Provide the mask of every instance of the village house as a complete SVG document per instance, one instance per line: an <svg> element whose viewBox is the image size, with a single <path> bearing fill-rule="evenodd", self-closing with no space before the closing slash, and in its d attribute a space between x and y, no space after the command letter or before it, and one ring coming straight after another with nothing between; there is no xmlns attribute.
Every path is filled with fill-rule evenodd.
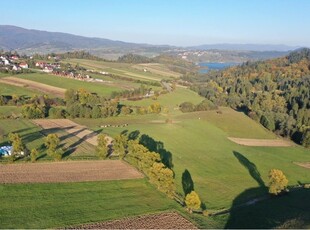
<svg viewBox="0 0 310 230"><path fill-rule="evenodd" d="M28 64L24 62L23 62L19 64L19 68L20 67L24 69L28 69Z"/></svg>
<svg viewBox="0 0 310 230"><path fill-rule="evenodd" d="M49 73L53 72L53 68L48 66L45 66L43 70L41 71L48 73Z"/></svg>

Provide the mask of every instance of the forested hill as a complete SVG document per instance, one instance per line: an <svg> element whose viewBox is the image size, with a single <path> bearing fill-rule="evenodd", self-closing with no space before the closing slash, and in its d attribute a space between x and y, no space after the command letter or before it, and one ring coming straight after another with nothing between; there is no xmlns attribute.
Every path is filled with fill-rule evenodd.
<svg viewBox="0 0 310 230"><path fill-rule="evenodd" d="M199 75L192 77L188 76L183 78L193 83L192 88L200 94L218 105L223 105L228 106L245 111L251 118L258 121L268 129L273 131L280 135L292 138L296 142L308 147L310 146L310 49L305 48L290 53L287 57L255 62L248 62L238 66L221 71L212 71L205 75Z"/></svg>
<svg viewBox="0 0 310 230"><path fill-rule="evenodd" d="M305 76L310 74L310 49L304 48L296 51L292 52L286 57L254 62L247 62L239 66L228 69L222 72L222 77L231 76L236 76L247 77L251 79L257 77L264 77L269 75L273 78L280 76L285 77L295 77L293 78Z"/></svg>

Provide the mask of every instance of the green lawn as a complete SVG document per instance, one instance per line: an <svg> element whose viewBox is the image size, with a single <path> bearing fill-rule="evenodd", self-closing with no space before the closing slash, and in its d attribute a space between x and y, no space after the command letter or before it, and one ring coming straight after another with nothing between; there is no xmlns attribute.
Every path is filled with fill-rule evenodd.
<svg viewBox="0 0 310 230"><path fill-rule="evenodd" d="M177 204L160 193L148 183L144 178L140 180L125 180L119 181L97 182L71 183L37 184L12 184L0 185L0 198L1 202L0 209L0 228L35 228L35 229L64 227L70 225L77 225L83 223L103 221L137 215L169 210L178 208Z"/></svg>
<svg viewBox="0 0 310 230"><path fill-rule="evenodd" d="M47 74L43 73L34 73L32 74L21 74L19 77L30 80L57 87L63 88L66 89L75 89L77 90L83 88L91 92L97 93L98 95L105 96L110 96L110 94L114 91L118 91L121 89L120 88L112 86L107 86L99 83L95 83L76 80Z"/></svg>

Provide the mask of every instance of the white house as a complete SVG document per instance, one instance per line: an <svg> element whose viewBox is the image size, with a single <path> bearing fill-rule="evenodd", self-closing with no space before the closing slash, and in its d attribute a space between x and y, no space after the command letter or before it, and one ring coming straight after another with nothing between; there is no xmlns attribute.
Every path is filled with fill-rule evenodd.
<svg viewBox="0 0 310 230"><path fill-rule="evenodd" d="M10 61L6 59L2 60L4 61L4 65L10 65Z"/></svg>
<svg viewBox="0 0 310 230"><path fill-rule="evenodd" d="M24 62L23 62L19 64L19 68L20 67L24 69L27 69L28 68L28 64Z"/></svg>

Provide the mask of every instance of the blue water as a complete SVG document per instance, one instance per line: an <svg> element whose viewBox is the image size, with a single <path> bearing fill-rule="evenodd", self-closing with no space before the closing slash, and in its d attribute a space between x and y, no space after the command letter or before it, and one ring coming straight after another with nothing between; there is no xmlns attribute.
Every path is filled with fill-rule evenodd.
<svg viewBox="0 0 310 230"><path fill-rule="evenodd" d="M231 67L232 66L240 64L238 63L231 62L223 63L206 62L201 62L203 63L199 63L199 66L203 68L199 70L199 73L206 73L211 70L221 70L225 68ZM204 67L208 67L209 68L204 68Z"/></svg>

